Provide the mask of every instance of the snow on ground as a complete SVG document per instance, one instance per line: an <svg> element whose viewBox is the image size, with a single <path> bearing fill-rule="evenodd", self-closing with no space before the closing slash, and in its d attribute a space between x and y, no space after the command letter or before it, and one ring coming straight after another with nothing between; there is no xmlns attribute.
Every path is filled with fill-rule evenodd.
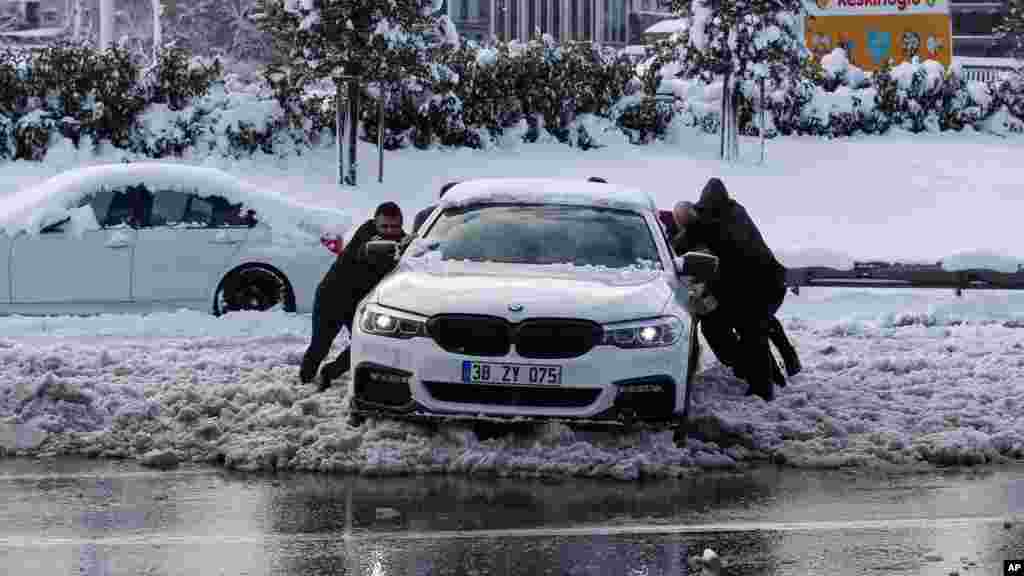
<svg viewBox="0 0 1024 576"><path fill-rule="evenodd" d="M435 431L409 423L371 421L358 430L347 426L340 384L322 394L297 382L298 365L309 337L308 315L240 313L218 318L191 311L146 315L0 319L0 451L140 458L155 465L172 465L178 460L217 462L245 470L297 469L375 474L440 473L527 476L563 475L630 479L684 474L701 468L742 467L771 459L802 467L858 466L903 469L940 464L980 464L1024 456L1024 329L1024 294L975 291L958 298L944 291L902 290L885 292L818 288L788 296L781 315L806 367L771 403L742 395L746 387L706 353L694 400L698 436L684 450L674 447L670 432L643 431L627 436L577 431L555 424L483 440L463 425L446 425Z"/></svg>
<svg viewBox="0 0 1024 576"><path fill-rule="evenodd" d="M1024 197L1017 192L1024 175L1024 165L1018 161L1024 139L976 133L871 136L830 141L807 136L768 141L766 165L758 165L758 140L742 138L744 161L730 166L717 159L718 137L681 129L668 144L629 146L619 136L599 135L607 147L581 152L561 144L527 144L489 151L447 150L384 152L384 183L377 184L378 154L374 145L362 142L359 149L359 189L338 187L334 147L328 146L287 160L259 154L243 161L220 157L189 158L188 162L213 166L303 202L344 209L359 223L383 200L396 200L406 212L407 230L416 211L436 202L440 186L449 181L475 177L599 177L651 192L660 207L670 208L680 199L696 200L707 179L718 175L757 222L769 243L788 265L825 264L854 260L897 259L931 262L962 252L983 251L1024 261L1024 253L1011 230L1018 229L1018 214L1024 211ZM124 155L107 150L100 158L60 146L42 163L19 162L0 165L6 192L31 184L73 166L120 160ZM827 255L823 262L807 261L807 253Z"/></svg>
<svg viewBox="0 0 1024 576"><path fill-rule="evenodd" d="M969 291L959 299L951 291L819 289L788 296L781 314L806 367L771 403L743 396L744 387L707 354L694 399L699 439L678 450L667 433L642 432L629 436L576 432L559 425L486 440L455 424L433 432L415 425L372 421L358 430L347 427L339 386L319 395L295 380L309 333L309 317L284 314L233 314L220 319L193 312L77 318L0 318L0 445L3 451L36 454L79 453L140 458L155 465L173 465L178 459L222 462L241 469L289 468L371 474L424 472L615 477L620 479L681 474L702 467L731 467L773 458L799 466L874 466L902 468L936 464L989 462L1024 456L1024 330L1024 293ZM409 215L434 201L443 182L471 177L596 176L650 191L659 205L668 208L680 199L695 199L708 177L719 176L753 215L767 239L789 265L848 265L852 259L900 259L969 267L993 264L1010 269L1024 257L1013 234L1024 199L1016 192L1024 167L1017 159L1023 140L979 134L870 137L828 141L812 138L786 138L768 143L767 164L722 165L716 158L717 138L679 131L668 144L631 148L619 136L600 135L607 147L582 153L559 144L529 144L491 151L445 150L386 152L384 184L376 184L377 156L372 144L360 146L360 189L337 188L333 148L285 159L259 155L243 161L193 157L186 161L220 168L304 202L343 209L358 218L368 217L379 202L396 199ZM69 167L123 159L108 149L99 159L63 146L40 164L17 162L0 166L8 190L32 184ZM756 142L744 139L744 158L757 157Z"/></svg>

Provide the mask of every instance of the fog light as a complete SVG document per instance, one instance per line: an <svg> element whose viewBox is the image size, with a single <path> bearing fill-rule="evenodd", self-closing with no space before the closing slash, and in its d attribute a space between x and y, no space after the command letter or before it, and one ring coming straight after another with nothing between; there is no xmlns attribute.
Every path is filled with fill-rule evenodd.
<svg viewBox="0 0 1024 576"><path fill-rule="evenodd" d="M621 386L620 391L628 393L657 393L665 391L662 386L653 384L643 384L641 385L635 385Z"/></svg>
<svg viewBox="0 0 1024 576"><path fill-rule="evenodd" d="M409 380L408 376L387 372L379 372L371 370L367 372L369 381L396 384L408 384Z"/></svg>

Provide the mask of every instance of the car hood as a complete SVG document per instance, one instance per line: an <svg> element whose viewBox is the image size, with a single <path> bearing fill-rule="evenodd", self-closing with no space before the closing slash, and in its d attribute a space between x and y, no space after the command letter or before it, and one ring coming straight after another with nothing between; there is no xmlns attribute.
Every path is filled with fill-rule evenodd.
<svg viewBox="0 0 1024 576"><path fill-rule="evenodd" d="M605 323L657 316L663 312L673 292L662 270L633 271L627 274L608 272L551 272L540 266L525 266L452 263L441 270L419 270L401 266L378 285L373 300L379 304L427 316L444 313L494 315L514 321L532 317L580 318ZM521 311L510 310L514 305L523 306Z"/></svg>

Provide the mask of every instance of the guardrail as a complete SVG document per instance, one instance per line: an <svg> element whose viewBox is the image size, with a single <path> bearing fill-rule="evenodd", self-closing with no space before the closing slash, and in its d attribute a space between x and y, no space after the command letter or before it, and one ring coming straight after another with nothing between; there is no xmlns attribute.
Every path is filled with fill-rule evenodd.
<svg viewBox="0 0 1024 576"><path fill-rule="evenodd" d="M1001 74L1011 72L1015 69L1007 66L991 66L965 65L961 66L963 78L969 81L976 81L985 82L998 80Z"/></svg>
<svg viewBox="0 0 1024 576"><path fill-rule="evenodd" d="M807 267L791 268L787 270L786 284L794 294L798 294L801 287L917 288L953 289L958 297L966 289L997 290L1024 290L1024 270L1008 273L984 268L947 271L937 266L922 266L916 267L890 264L881 266L861 267L856 266L852 269L841 270L827 267Z"/></svg>

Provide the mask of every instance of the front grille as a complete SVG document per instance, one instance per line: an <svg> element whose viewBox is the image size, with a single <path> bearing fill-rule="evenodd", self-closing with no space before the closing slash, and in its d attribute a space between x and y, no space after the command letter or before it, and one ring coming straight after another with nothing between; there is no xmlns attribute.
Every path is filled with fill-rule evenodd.
<svg viewBox="0 0 1024 576"><path fill-rule="evenodd" d="M583 355L599 344L603 334L602 329L598 324L589 321L561 319L531 319L521 323L516 330L515 347L518 354L525 358L573 358Z"/></svg>
<svg viewBox="0 0 1024 576"><path fill-rule="evenodd" d="M412 396L409 386L409 379L412 373L372 364L361 364L355 371L353 381L354 395L357 399L376 404L388 406L404 406L412 402Z"/></svg>
<svg viewBox="0 0 1024 576"><path fill-rule="evenodd" d="M588 406L597 400L602 390L587 388L557 388L502 386L425 381L424 385L430 395L438 401L455 403L544 408L580 408Z"/></svg>
<svg viewBox="0 0 1024 576"><path fill-rule="evenodd" d="M439 315L430 319L427 324L428 333L442 349L452 353L482 356L503 356L508 354L511 344L511 331L508 322L502 318L476 315Z"/></svg>
<svg viewBox="0 0 1024 576"><path fill-rule="evenodd" d="M501 317L447 314L433 317L427 323L427 331L437 344L446 351L459 354L481 356L505 356L514 344L518 354L525 358L549 359L578 357L586 353L601 342L602 330L598 324L584 320L562 319L528 319L515 326Z"/></svg>

